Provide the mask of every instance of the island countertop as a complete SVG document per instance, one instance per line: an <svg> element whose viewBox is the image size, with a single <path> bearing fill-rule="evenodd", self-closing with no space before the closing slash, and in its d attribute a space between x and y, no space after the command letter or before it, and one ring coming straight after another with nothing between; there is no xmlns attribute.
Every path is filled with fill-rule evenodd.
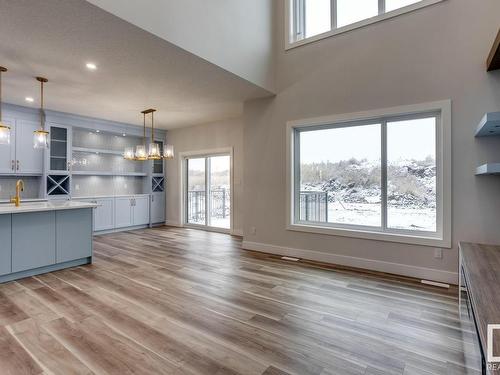
<svg viewBox="0 0 500 375"><path fill-rule="evenodd" d="M65 210L79 209L88 208L93 208L97 207L97 204L84 202L72 201L59 201L37 202L25 202L21 201L21 205L16 208L14 204L4 203L0 203L0 215L5 214L29 213L34 212L54 211Z"/></svg>

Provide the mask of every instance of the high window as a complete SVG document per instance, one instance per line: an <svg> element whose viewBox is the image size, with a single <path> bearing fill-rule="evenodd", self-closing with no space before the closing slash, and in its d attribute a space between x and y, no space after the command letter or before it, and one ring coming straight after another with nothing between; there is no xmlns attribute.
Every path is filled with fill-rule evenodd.
<svg viewBox="0 0 500 375"><path fill-rule="evenodd" d="M330 122L294 124L290 126L292 171L291 188L292 196L291 225L301 229L314 228L333 229L335 235L344 230L346 236L355 233L371 233L382 239L384 235L405 242L410 238L419 238L442 240L446 237L445 209L446 187L450 184L445 178L444 161L449 159L444 141L450 137L445 132L442 108L424 106L421 111L408 113L379 113L372 117L350 118ZM434 240L422 242L437 244Z"/></svg>
<svg viewBox="0 0 500 375"><path fill-rule="evenodd" d="M309 40L314 40L358 27L420 8L443 0L289 0L288 13L290 36L289 34L288 46L292 47L296 44L301 44Z"/></svg>

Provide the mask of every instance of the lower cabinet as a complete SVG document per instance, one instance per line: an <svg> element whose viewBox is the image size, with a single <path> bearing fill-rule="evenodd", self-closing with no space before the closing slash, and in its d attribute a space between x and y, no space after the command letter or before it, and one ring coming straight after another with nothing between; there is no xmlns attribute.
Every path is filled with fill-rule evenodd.
<svg viewBox="0 0 500 375"><path fill-rule="evenodd" d="M132 207L133 225L144 225L149 224L150 220L150 206L149 202L150 198L149 196L142 196L133 198Z"/></svg>
<svg viewBox="0 0 500 375"><path fill-rule="evenodd" d="M0 215L0 271L0 275L8 274L12 272L11 265L12 261L11 242L11 232L12 228L11 215Z"/></svg>
<svg viewBox="0 0 500 375"><path fill-rule="evenodd" d="M115 220L115 228L121 228L126 227L133 226L133 212L132 205L133 199L130 197L116 197L115 200L115 210L114 214Z"/></svg>
<svg viewBox="0 0 500 375"><path fill-rule="evenodd" d="M57 233L56 240L56 262L60 263L92 256L92 237L88 230L84 230L84 228L92 228L92 209L80 209L76 210L56 211L56 228Z"/></svg>
<svg viewBox="0 0 500 375"><path fill-rule="evenodd" d="M98 207L94 209L93 219L95 232L106 231L131 227L149 225L151 219L150 216L154 214L157 221L152 222L165 222L164 203L164 198L160 201L155 201L156 204L151 203L151 195L132 195L130 196L104 197L100 198L89 198L81 199L81 201L96 203Z"/></svg>
<svg viewBox="0 0 500 375"><path fill-rule="evenodd" d="M166 218L165 213L165 195L164 191L159 193L153 193L151 196L151 220L152 224L165 223Z"/></svg>
<svg viewBox="0 0 500 375"><path fill-rule="evenodd" d="M98 207L94 209L94 231L113 230L115 225L114 220L114 209L114 198L104 198L102 199L96 199L95 201Z"/></svg>
<svg viewBox="0 0 500 375"><path fill-rule="evenodd" d="M16 272L48 266L56 263L56 232L55 211L41 212L12 214L12 272Z"/></svg>

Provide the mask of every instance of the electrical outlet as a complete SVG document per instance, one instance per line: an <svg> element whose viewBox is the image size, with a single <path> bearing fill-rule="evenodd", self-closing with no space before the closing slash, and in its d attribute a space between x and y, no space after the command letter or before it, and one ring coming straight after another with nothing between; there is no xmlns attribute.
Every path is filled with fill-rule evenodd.
<svg viewBox="0 0 500 375"><path fill-rule="evenodd" d="M80 185L79 184L75 184L75 190L78 191L80 190Z"/></svg>
<svg viewBox="0 0 500 375"><path fill-rule="evenodd" d="M250 230L251 234L254 235L258 232L257 231L256 227L251 227Z"/></svg>
<svg viewBox="0 0 500 375"><path fill-rule="evenodd" d="M434 258L437 259L442 259L443 257L443 253L441 248L435 248L434 253Z"/></svg>

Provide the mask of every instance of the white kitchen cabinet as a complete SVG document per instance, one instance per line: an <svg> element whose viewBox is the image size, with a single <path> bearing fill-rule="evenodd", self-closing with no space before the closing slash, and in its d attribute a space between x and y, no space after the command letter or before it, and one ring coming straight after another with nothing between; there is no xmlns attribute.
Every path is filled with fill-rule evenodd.
<svg viewBox="0 0 500 375"><path fill-rule="evenodd" d="M151 221L153 224L164 223L166 218L165 215L165 195L164 191L159 193L153 193L151 196Z"/></svg>
<svg viewBox="0 0 500 375"><path fill-rule="evenodd" d="M149 204L150 196L132 196L133 225L144 225L149 224L150 220L150 215Z"/></svg>
<svg viewBox="0 0 500 375"><path fill-rule="evenodd" d="M15 174L15 121L13 120L4 118L3 121L7 126L11 127L10 144L6 145L0 145L0 174Z"/></svg>
<svg viewBox="0 0 500 375"><path fill-rule="evenodd" d="M133 226L133 197L116 197L115 200L114 214L115 222L115 228L121 228L126 227Z"/></svg>
<svg viewBox="0 0 500 375"><path fill-rule="evenodd" d="M39 123L25 120L19 120L5 119L4 122L11 127L11 134L10 145L0 145L0 174L23 175L21 174L39 175L43 174L43 150L33 148L33 131L39 128Z"/></svg>
<svg viewBox="0 0 500 375"><path fill-rule="evenodd" d="M16 135L15 139L16 149L16 174L43 174L43 155L44 157L43 149L34 149L33 144L33 132L39 128L40 124L37 122L22 120L16 120Z"/></svg>
<svg viewBox="0 0 500 375"><path fill-rule="evenodd" d="M102 198L100 199L96 199L95 201L98 207L94 209L94 231L112 230L114 227L115 212L114 207L114 198Z"/></svg>

